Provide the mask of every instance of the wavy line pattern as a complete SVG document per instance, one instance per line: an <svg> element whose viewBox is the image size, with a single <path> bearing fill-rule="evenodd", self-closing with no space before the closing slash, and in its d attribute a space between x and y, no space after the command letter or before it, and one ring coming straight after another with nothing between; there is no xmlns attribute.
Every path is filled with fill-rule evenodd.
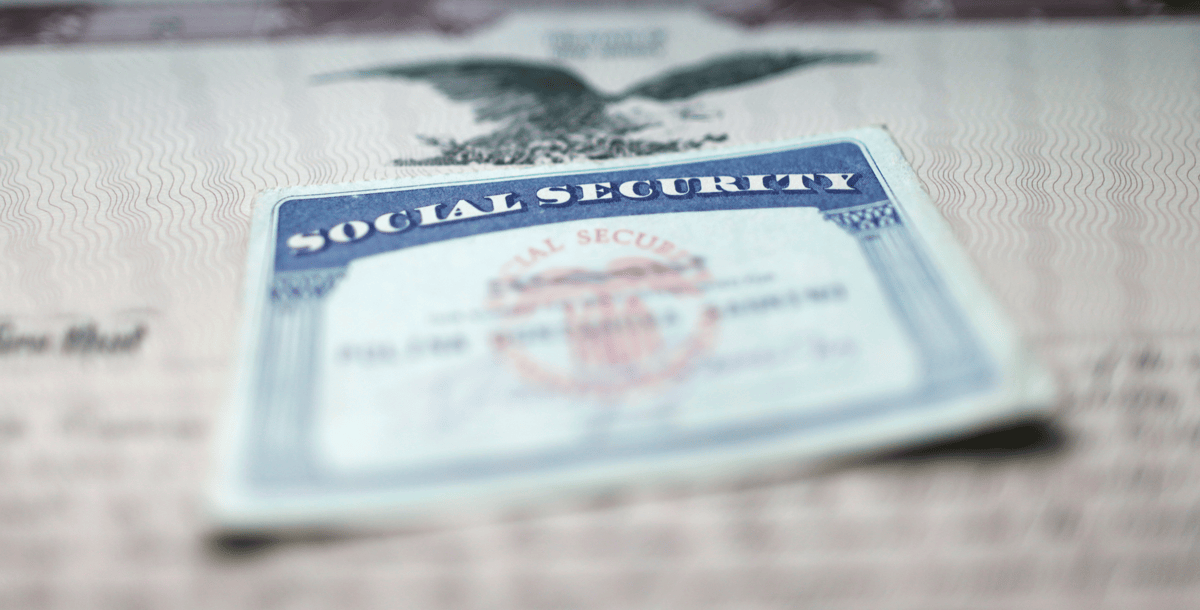
<svg viewBox="0 0 1200 610"><path fill-rule="evenodd" d="M1139 333L1195 329L1200 318L1189 305L1200 277L1197 217L1197 139L1200 135L1200 105L1195 28L1130 28L1110 25L1039 28L1007 27L972 30L933 28L912 33L919 40L900 43L921 49L917 63L893 68L911 73L926 97L917 110L901 103L902 96L865 93L869 115L887 117L923 181L989 281L1029 333ZM904 56L881 48L883 57Z"/></svg>
<svg viewBox="0 0 1200 610"><path fill-rule="evenodd" d="M498 525L471 525L289 548L237 562L207 560L197 544L208 532L195 507L213 414L227 391L253 198L266 188L473 169L392 166L391 158L418 157L415 134L471 134L470 108L450 106L431 89L386 82L313 89L307 76L355 66L463 53L526 53L526 39L380 40L0 51L0 323L6 316L152 314L146 358L41 368L14 358L0 360L1 607L265 607L323 603L338 607L734 607L957 607L967 598L1009 608L1035 599L1051 606L1193 607L1195 603L1195 423L1183 417L1194 404L1200 241L1200 26L1191 23L1058 25L871 26L867 29L764 27L740 39L749 48L875 49L878 64L820 69L698 99L716 118L698 126L741 142L763 141L871 124L887 124L983 275L1066 381L1064 414L1071 450L1036 441L1051 460L901 459L813 478L771 471L746 485L705 491L682 485L608 494L579 514L554 509L509 512ZM721 51L711 38L694 37L652 66L654 72ZM630 63L580 63L580 71L626 70ZM1137 333L1193 333L1150 341Z"/></svg>
<svg viewBox="0 0 1200 610"><path fill-rule="evenodd" d="M776 28L755 33L754 46L870 48L881 56L874 65L831 68L713 94L700 102L719 113L704 129L730 131L732 142L758 141L873 123L887 123L940 207L992 286L1029 333L1150 332L1200 328L1200 309L1191 306L1200 272L1200 28L1184 23L1152 25L1080 25L886 28L822 32ZM229 356L253 197L265 188L382 178L441 170L389 166L422 133L470 132L469 112L424 89L381 81L313 87L310 75L408 52L386 40L375 41L98 49L88 53L12 49L0 55L6 85L0 91L0 314L113 311L146 306L169 312L161 340L187 346L196 357L225 359ZM469 53L473 42L430 39L414 52L425 56ZM701 40L689 47L698 54L713 53ZM595 62L580 70L621 70ZM695 58L678 56L646 61L685 62Z"/></svg>

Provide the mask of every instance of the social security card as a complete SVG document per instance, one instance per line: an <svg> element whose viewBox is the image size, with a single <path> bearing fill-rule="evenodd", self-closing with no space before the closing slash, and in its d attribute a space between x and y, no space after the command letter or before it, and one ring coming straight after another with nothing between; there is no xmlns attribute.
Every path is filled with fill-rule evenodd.
<svg viewBox="0 0 1200 610"><path fill-rule="evenodd" d="M608 164L544 167L389 182L299 188L265 193L256 208L246 284L246 308L241 360L212 501L219 522L234 527L325 525L425 515L463 505L512 505L553 494L650 481L737 476L776 463L896 445L1044 414L1053 390L985 289L885 129L871 128L825 137Z"/></svg>

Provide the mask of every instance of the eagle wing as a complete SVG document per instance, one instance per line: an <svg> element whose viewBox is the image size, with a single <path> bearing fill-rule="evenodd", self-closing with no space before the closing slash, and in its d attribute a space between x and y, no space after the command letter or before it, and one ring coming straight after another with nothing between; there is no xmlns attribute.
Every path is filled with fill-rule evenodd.
<svg viewBox="0 0 1200 610"><path fill-rule="evenodd" d="M873 61L876 54L869 52L828 53L814 52L749 52L723 56L695 65L667 72L637 84L625 91L620 97L642 97L663 101L686 99L707 91L731 87L802 67L826 63L857 63Z"/></svg>
<svg viewBox="0 0 1200 610"><path fill-rule="evenodd" d="M473 103L478 120L506 120L520 117L540 126L564 125L576 122L603 110L605 99L571 71L560 67L517 60L493 59L466 59L380 67L316 76L315 83L354 78L392 77L429 82L451 99Z"/></svg>

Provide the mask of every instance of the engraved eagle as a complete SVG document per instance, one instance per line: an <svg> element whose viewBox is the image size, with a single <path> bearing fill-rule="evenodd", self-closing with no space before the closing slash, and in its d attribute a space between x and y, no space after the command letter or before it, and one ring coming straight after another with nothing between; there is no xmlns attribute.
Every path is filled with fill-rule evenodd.
<svg viewBox="0 0 1200 610"><path fill-rule="evenodd" d="M396 159L397 165L432 165L481 163L498 164L526 164L567 161L577 159L603 159L696 149L708 142L725 141L727 134L707 134L700 138L640 138L635 134L660 123L613 108L625 100L640 99L663 105L689 100L707 91L730 88L800 68L822 64L867 62L875 58L871 52L744 52L716 58L698 64L668 71L612 95L599 92L566 67L514 59L467 59L370 68L314 76L317 83L366 78L398 78L429 82L450 99L472 103L477 122L500 122L496 131L462 141L423 136L424 141L441 149L439 156L421 160ZM688 108L673 110L683 120L705 118Z"/></svg>

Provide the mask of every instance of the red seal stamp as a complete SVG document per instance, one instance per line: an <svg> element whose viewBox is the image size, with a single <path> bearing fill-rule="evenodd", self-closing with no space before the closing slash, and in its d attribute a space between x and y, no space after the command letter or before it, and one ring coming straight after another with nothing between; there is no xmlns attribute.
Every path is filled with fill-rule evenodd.
<svg viewBox="0 0 1200 610"><path fill-rule="evenodd" d="M501 321L491 340L497 352L527 381L545 388L573 394L617 394L681 380L697 357L709 351L717 339L719 311L705 303L703 292L712 279L702 259L657 236L628 229L597 228L578 232L571 241L549 238L502 265L502 277L492 282L488 306Z"/></svg>

